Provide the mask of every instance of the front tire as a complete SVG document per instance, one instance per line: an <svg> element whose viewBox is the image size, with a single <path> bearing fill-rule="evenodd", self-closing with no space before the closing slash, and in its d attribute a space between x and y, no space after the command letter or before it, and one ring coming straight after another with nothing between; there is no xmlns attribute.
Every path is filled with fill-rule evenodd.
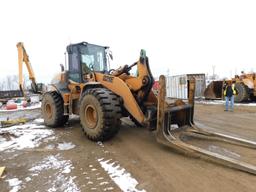
<svg viewBox="0 0 256 192"><path fill-rule="evenodd" d="M80 119L83 130L89 139L93 141L103 141L107 140L111 138L117 134L120 128L121 122L120 120L121 116L121 112L120 101L117 95L116 95L107 89L103 88L96 88L88 90L84 93L81 100L80 111Z"/></svg>
<svg viewBox="0 0 256 192"><path fill-rule="evenodd" d="M41 106L42 112L42 113L45 125L55 128L63 125L67 122L69 117L68 115L64 115L64 103L62 97L55 91L51 92L48 92L43 95L42 104L42 108Z"/></svg>

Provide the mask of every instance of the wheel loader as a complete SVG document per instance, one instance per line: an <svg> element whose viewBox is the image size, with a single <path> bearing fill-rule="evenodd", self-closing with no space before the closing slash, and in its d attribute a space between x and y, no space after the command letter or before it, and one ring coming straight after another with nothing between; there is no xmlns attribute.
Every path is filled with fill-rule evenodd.
<svg viewBox="0 0 256 192"><path fill-rule="evenodd" d="M137 125L146 127L155 133L156 140L162 144L177 150L183 153L213 161L237 169L254 174L256 174L256 166L219 154L204 149L190 144L186 143L187 138L192 138L221 141L252 148L256 148L256 143L254 142L204 130L196 126L193 119L194 113L194 103L195 83L194 79L190 80L189 85L189 99L186 101L180 100L170 101L166 100L166 82L164 76L160 76L158 94L156 97L152 90L154 79L150 70L149 61L147 56L145 50L141 50L139 60L130 65L125 65L116 69L109 69L109 63L111 56L109 47L96 45L85 42L76 44L71 44L67 46L68 60L68 70L62 72L53 79L51 91L44 93L42 101L42 112L45 124L50 127L58 127L62 126L68 121L69 115L75 114L80 116L80 123L85 134L91 141L105 141L110 139L118 133L120 126L122 117L129 117ZM133 67L137 68L137 75L131 75L130 72Z"/></svg>
<svg viewBox="0 0 256 192"><path fill-rule="evenodd" d="M238 103L243 102L247 102L248 100L252 101L256 101L256 73L245 73L243 71L241 75L236 75L232 78L227 80L212 81L207 87L204 92L204 95L206 99L223 99L223 89L224 83L230 82L234 82L235 84L236 89L238 90L238 94L234 96L234 101Z"/></svg>
<svg viewBox="0 0 256 192"><path fill-rule="evenodd" d="M240 75L235 75L235 77L231 80L236 83L235 84L239 94L235 97L235 101L237 102L241 102L250 100L252 101L256 101L256 73L247 73L241 72L243 73L239 76Z"/></svg>

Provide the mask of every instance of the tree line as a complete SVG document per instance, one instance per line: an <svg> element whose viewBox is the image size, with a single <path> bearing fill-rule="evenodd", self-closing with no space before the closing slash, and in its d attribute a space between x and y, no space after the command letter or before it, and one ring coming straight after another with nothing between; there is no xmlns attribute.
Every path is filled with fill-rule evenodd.
<svg viewBox="0 0 256 192"><path fill-rule="evenodd" d="M7 75L7 76L0 79L0 91L14 90L18 90L19 88L19 79L18 75ZM29 82L29 78L26 76L24 76L24 80L26 88L29 85L27 85Z"/></svg>

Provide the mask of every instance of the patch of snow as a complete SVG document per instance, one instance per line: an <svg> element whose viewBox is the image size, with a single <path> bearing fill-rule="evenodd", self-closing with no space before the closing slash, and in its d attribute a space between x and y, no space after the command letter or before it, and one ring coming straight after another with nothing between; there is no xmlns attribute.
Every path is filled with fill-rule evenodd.
<svg viewBox="0 0 256 192"><path fill-rule="evenodd" d="M103 143L100 141L98 141L97 144L102 147L104 147Z"/></svg>
<svg viewBox="0 0 256 192"><path fill-rule="evenodd" d="M0 140L0 151L4 151L7 150L11 151L16 150L20 150L26 148L33 148L37 147L41 144L42 140L50 136L54 133L52 130L46 129L42 129L40 128L45 128L45 126L41 125L40 126L35 124L25 124L23 125L19 125L6 128L1 128L0 131L1 134L7 133L10 135L10 139L8 141L4 141L4 142Z"/></svg>
<svg viewBox="0 0 256 192"><path fill-rule="evenodd" d="M55 139L57 138L54 136L50 136L52 137L48 137L43 140L43 142L47 142Z"/></svg>
<svg viewBox="0 0 256 192"><path fill-rule="evenodd" d="M130 173L129 173L116 162L112 162L112 164L110 160L107 160L103 161L103 159L98 159L98 161L103 169L107 172L112 180L119 186L121 190L125 192L129 192L133 191L134 192L145 192L145 190L144 189L140 190L136 189L136 187L138 184L137 180L132 177ZM118 164L115 166L113 165Z"/></svg>
<svg viewBox="0 0 256 192"><path fill-rule="evenodd" d="M11 192L16 192L20 190L21 188L22 181L17 178L14 178L12 179L5 180L9 183L10 188L11 187L13 188L9 191Z"/></svg>
<svg viewBox="0 0 256 192"><path fill-rule="evenodd" d="M54 149L54 145L52 144L50 144L46 146L45 149L50 150Z"/></svg>
<svg viewBox="0 0 256 192"><path fill-rule="evenodd" d="M58 171L56 175L57 175L57 178L51 182L52 187L47 190L49 192L61 191L66 192L80 192L79 188L77 186L74 181L75 177L67 176L68 172L69 174L73 168L72 164L70 160L62 160L62 159L59 154L57 155L51 155L45 158L39 163L38 163L33 167L28 170L34 173L31 175L35 174L39 175L41 171L47 171L51 169Z"/></svg>
<svg viewBox="0 0 256 192"><path fill-rule="evenodd" d="M236 103L233 105L238 106L254 106L255 108L256 104L256 103Z"/></svg>
<svg viewBox="0 0 256 192"><path fill-rule="evenodd" d="M69 143L63 142L65 143L59 143L57 148L60 150L69 150L75 147L75 145L70 142Z"/></svg>
<svg viewBox="0 0 256 192"><path fill-rule="evenodd" d="M43 159L40 163L33 167L28 170L35 173L39 173L44 170L53 169L57 170L58 169L62 169L62 173L70 173L73 168L72 164L70 160L60 160L60 156L58 155L54 156L54 154Z"/></svg>
<svg viewBox="0 0 256 192"><path fill-rule="evenodd" d="M106 189L105 187L103 191L111 191L115 189L112 187L107 187Z"/></svg>
<svg viewBox="0 0 256 192"><path fill-rule="evenodd" d="M178 124L171 124L170 126L170 130L174 130L179 128Z"/></svg>
<svg viewBox="0 0 256 192"><path fill-rule="evenodd" d="M43 123L44 123L44 119L40 118L34 120L35 123L40 123L38 124Z"/></svg>
<svg viewBox="0 0 256 192"><path fill-rule="evenodd" d="M195 101L196 103L203 104L218 105L224 105L225 103L225 101L223 100L202 100L200 101ZM254 106L255 108L256 104L256 103L234 103L234 106Z"/></svg>
<svg viewBox="0 0 256 192"><path fill-rule="evenodd" d="M30 177L26 177L25 180L27 182L31 181L32 179Z"/></svg>
<svg viewBox="0 0 256 192"><path fill-rule="evenodd" d="M52 184L53 186L49 189L46 191L51 192L59 191L66 192L80 192L79 188L77 186L74 182L75 177L66 177L63 175L58 175L56 180L54 180Z"/></svg>
<svg viewBox="0 0 256 192"><path fill-rule="evenodd" d="M103 182L101 182L100 185L106 185L110 183L106 181L105 181Z"/></svg>
<svg viewBox="0 0 256 192"><path fill-rule="evenodd" d="M0 143L5 142L6 142L6 139L4 137L0 136Z"/></svg>
<svg viewBox="0 0 256 192"><path fill-rule="evenodd" d="M62 172L63 173L70 173L71 172L71 168L73 167L69 166L66 166Z"/></svg>

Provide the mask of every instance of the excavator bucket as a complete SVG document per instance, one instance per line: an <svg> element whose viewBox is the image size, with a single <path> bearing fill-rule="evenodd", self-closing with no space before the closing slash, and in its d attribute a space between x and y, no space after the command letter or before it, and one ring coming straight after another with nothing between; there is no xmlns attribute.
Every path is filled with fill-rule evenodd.
<svg viewBox="0 0 256 192"><path fill-rule="evenodd" d="M184 101L178 100L171 104L166 102L166 81L164 76L160 76L159 82L157 122L156 138L158 142L164 145L191 156L198 157L203 159L212 161L226 166L256 175L256 166L221 154L206 150L206 149L187 143L188 138L195 139L199 139L212 140L219 141L251 148L256 148L256 142L246 140L219 133L207 131L196 126L193 121L194 111L194 103L195 83L194 79L190 80L189 85L189 98L187 103L182 102Z"/></svg>
<svg viewBox="0 0 256 192"><path fill-rule="evenodd" d="M222 99L223 93L223 81L212 81L206 88L204 92L204 95L206 99Z"/></svg>

